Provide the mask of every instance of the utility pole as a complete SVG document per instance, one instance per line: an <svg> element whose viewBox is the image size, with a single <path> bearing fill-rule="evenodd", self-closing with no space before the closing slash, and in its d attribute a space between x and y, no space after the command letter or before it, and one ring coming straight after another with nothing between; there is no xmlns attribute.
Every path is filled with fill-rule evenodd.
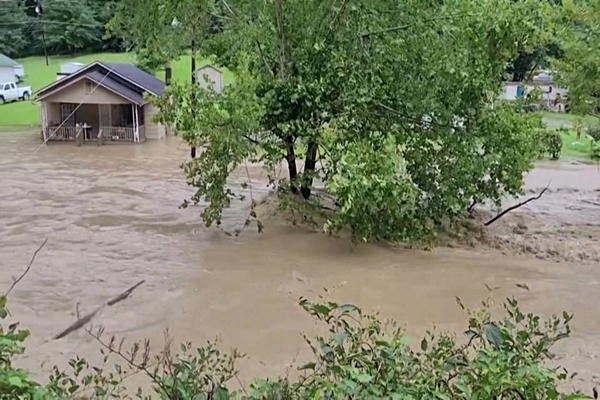
<svg viewBox="0 0 600 400"><path fill-rule="evenodd" d="M165 66L165 84L166 86L170 86L172 81L172 70L171 63L167 62ZM168 123L165 127L166 132L166 136L172 134L171 127ZM172 97L169 98L169 102L172 106Z"/></svg>
<svg viewBox="0 0 600 400"><path fill-rule="evenodd" d="M41 38L45 56L46 66L49 66L49 61L48 54L45 37L45 31L43 23L42 24L43 7L40 0L25 0L25 14L28 16L36 19L41 33Z"/></svg>
<svg viewBox="0 0 600 400"><path fill-rule="evenodd" d="M194 34L194 30L192 30L191 51L191 78L192 86L196 86L196 50ZM192 146L190 150L191 159L196 157L196 147ZM195 87L192 89L195 90Z"/></svg>
<svg viewBox="0 0 600 400"><path fill-rule="evenodd" d="M42 22L42 18L40 14L39 19L39 21L38 19L41 29L41 35L45 58L46 66L49 66L49 61L48 54L45 37L45 31L44 26Z"/></svg>

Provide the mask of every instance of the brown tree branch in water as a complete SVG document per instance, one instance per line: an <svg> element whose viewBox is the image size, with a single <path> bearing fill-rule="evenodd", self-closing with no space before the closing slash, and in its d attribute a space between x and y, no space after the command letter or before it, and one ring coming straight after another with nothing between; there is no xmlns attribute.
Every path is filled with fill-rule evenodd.
<svg viewBox="0 0 600 400"><path fill-rule="evenodd" d="M477 203L474 199L467 209L467 211L470 215L473 212L475 207Z"/></svg>
<svg viewBox="0 0 600 400"><path fill-rule="evenodd" d="M144 283L145 283L145 280L142 280L124 292L117 296L109 300L106 304L106 305L111 306L125 299L138 287Z"/></svg>
<svg viewBox="0 0 600 400"><path fill-rule="evenodd" d="M524 201L510 207L506 209L496 216L490 220L485 223L484 226L488 226L495 222L499 219L501 218L508 213L525 205L532 201L537 200L539 200L549 187L549 183L538 195L530 198Z"/></svg>
<svg viewBox="0 0 600 400"><path fill-rule="evenodd" d="M143 284L146 280L142 280L135 285L118 295L112 298L105 304L97 308L92 312L86 315L82 318L78 318L74 323L70 325L65 329L53 337L54 340L60 339L66 336L72 332L79 329L91 321L94 316L102 309L107 306L112 306L125 299L138 287Z"/></svg>
<svg viewBox="0 0 600 400"><path fill-rule="evenodd" d="M17 278L13 278L13 282L8 290L4 296L5 297L7 297L16 286L29 272L33 263L34 262L37 255L42 249L48 241L47 237L34 253L25 271Z"/></svg>

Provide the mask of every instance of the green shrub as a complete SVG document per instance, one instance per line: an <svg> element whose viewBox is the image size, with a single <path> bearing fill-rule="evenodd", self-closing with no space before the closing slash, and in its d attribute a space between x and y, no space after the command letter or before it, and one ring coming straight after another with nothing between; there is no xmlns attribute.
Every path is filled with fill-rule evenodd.
<svg viewBox="0 0 600 400"><path fill-rule="evenodd" d="M591 151L590 158L595 161L598 162L600 162L600 143L597 141L592 141L591 144Z"/></svg>
<svg viewBox="0 0 600 400"><path fill-rule="evenodd" d="M23 343L29 335L28 330L18 330L18 323L13 323L6 328L0 324L0 399L4 400L25 399L31 398L39 389L39 385L31 380L30 374L26 371L14 367L12 362L14 357L23 353L24 351ZM7 300L6 296L0 296L0 321L8 318L9 312L6 306Z"/></svg>
<svg viewBox="0 0 600 400"><path fill-rule="evenodd" d="M562 151L563 144L562 137L559 131L551 130L545 132L544 139L544 144L547 154L549 154L552 160L558 160Z"/></svg>
<svg viewBox="0 0 600 400"><path fill-rule="evenodd" d="M27 373L12 368L11 358L22 351L20 344L27 335L10 330L1 332L0 399L130 399L124 381L127 376L141 372L151 378L153 395L144 394L141 388L135 398L171 400L210 399L284 400L319 399L452 399L463 400L516 399L580 399L589 398L579 393L561 394L556 386L568 379L567 370L547 367L545 362L552 357L550 349L557 341L569 337L572 315L566 314L543 321L536 315L523 313L515 299L508 299L504 306L506 316L499 320L492 319L489 302L484 302L480 311L468 312L469 324L464 341L446 333L430 332L415 346L411 346L402 329L392 322L385 322L377 315L364 314L357 306L323 301L314 303L302 298L300 304L306 312L328 327L328 334L311 339L305 338L313 353L313 359L299 368L299 376L292 379L256 380L247 388L242 387L237 378L236 361L243 356L235 351L228 354L221 353L215 342L193 351L191 344L182 345L180 354L172 355L168 337L164 350L155 356L151 356L149 342L134 344L129 351L123 350L123 343L112 338L105 342L102 337L102 329L89 333L100 342L106 362L111 353L127 361L125 366L116 365L107 370L90 366L86 360L76 357L70 363L70 373L55 370L45 387L31 381Z"/></svg>
<svg viewBox="0 0 600 400"><path fill-rule="evenodd" d="M600 142L600 125L592 125L587 128L587 134L591 136L596 142Z"/></svg>

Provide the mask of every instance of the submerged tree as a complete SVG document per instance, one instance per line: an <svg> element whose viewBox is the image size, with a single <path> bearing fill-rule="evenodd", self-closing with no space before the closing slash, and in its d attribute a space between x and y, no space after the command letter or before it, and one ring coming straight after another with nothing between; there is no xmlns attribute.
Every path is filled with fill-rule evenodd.
<svg viewBox="0 0 600 400"><path fill-rule="evenodd" d="M310 201L317 200L312 186L320 182L335 199L336 209L326 228L333 230L349 226L358 240L404 240L428 238L439 224L461 217L470 202L499 201L504 196L521 192L523 172L530 167L538 146L531 132L540 124L539 118L523 114L513 106L496 104L507 62L525 47L542 45L547 40L546 23L550 5L533 0L501 0L436 2L379 0L236 0L207 5L206 13L222 23L222 32L201 42L206 55L215 55L217 63L237 73L238 79L220 97L187 84L175 85L161 104L163 121L174 124L189 143L211 147L186 165L189 183L198 190L193 200L204 198L210 205L204 214L206 224L220 221L221 211L235 195L226 184L227 177L243 159L257 155L269 168L285 163L289 172L287 179L273 182ZM154 0L164 5L181 2L173 0Z"/></svg>

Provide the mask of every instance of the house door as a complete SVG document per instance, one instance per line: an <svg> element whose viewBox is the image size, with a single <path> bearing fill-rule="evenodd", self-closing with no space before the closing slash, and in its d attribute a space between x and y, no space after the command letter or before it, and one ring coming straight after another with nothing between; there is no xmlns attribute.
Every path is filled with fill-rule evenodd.
<svg viewBox="0 0 600 400"><path fill-rule="evenodd" d="M75 126L75 104L69 103L62 103L60 104L61 112L61 123L65 125L66 126Z"/></svg>
<svg viewBox="0 0 600 400"><path fill-rule="evenodd" d="M101 104L100 106L99 104L99 123L101 128L106 128L111 126L111 118L110 105L105 105Z"/></svg>

